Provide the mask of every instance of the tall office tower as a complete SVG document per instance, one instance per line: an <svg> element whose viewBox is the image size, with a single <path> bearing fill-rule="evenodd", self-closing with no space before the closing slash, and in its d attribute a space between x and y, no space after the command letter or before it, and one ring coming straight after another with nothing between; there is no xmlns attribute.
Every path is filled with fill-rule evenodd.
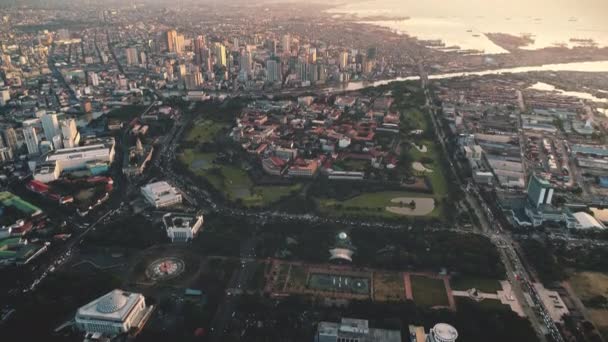
<svg viewBox="0 0 608 342"><path fill-rule="evenodd" d="M205 72L209 72L213 70L213 62L212 55L210 49L203 47L201 52L202 58L202 63L203 71Z"/></svg>
<svg viewBox="0 0 608 342"><path fill-rule="evenodd" d="M203 65L203 49L205 46L205 40L203 36L199 34L194 41L194 52L195 56L194 60L197 65Z"/></svg>
<svg viewBox="0 0 608 342"><path fill-rule="evenodd" d="M38 154L39 152L39 141L37 133L35 127L31 126L23 127L23 131L25 143L29 154Z"/></svg>
<svg viewBox="0 0 608 342"><path fill-rule="evenodd" d="M130 47L125 49L125 53L127 61L127 65L135 65L139 64L138 53L137 49L134 47Z"/></svg>
<svg viewBox="0 0 608 342"><path fill-rule="evenodd" d="M252 66L252 56L250 52L244 50L244 51L241 52L240 61L239 59L240 70L246 74L249 75L251 74Z"/></svg>
<svg viewBox="0 0 608 342"><path fill-rule="evenodd" d="M282 36L281 44L283 52L283 53L290 52L291 50L291 37L289 34Z"/></svg>
<svg viewBox="0 0 608 342"><path fill-rule="evenodd" d="M166 31L166 40L167 50L170 52L176 52L177 50L177 31L173 29Z"/></svg>
<svg viewBox="0 0 608 342"><path fill-rule="evenodd" d="M225 67L227 66L226 49L224 45L218 42L214 42L214 51L216 63L214 64Z"/></svg>
<svg viewBox="0 0 608 342"><path fill-rule="evenodd" d="M300 62L296 65L296 69L299 79L303 82L309 81L310 71L310 64L309 64L305 62Z"/></svg>
<svg viewBox="0 0 608 342"><path fill-rule="evenodd" d="M233 51L238 51L239 47L239 39L235 37L234 39L233 37Z"/></svg>
<svg viewBox="0 0 608 342"><path fill-rule="evenodd" d="M348 52L341 52L339 56L339 65L341 70L344 70L347 66L349 63L348 58L349 60L349 56Z"/></svg>
<svg viewBox="0 0 608 342"><path fill-rule="evenodd" d="M56 114L45 114L41 119L43 129L45 136L48 141L52 141L53 137L59 134L59 125L58 121L57 116Z"/></svg>
<svg viewBox="0 0 608 342"><path fill-rule="evenodd" d="M270 51L271 56L272 55L276 55L277 51L277 43L275 39L267 39L265 43L265 48Z"/></svg>
<svg viewBox="0 0 608 342"><path fill-rule="evenodd" d="M2 65L8 67L6 68L11 68L12 66L11 56L7 54L1 54L0 56L1 56L0 60L2 61Z"/></svg>
<svg viewBox="0 0 608 342"><path fill-rule="evenodd" d="M76 121L73 119L68 119L61 122L61 130L63 137L63 144L65 148L70 148L78 146L80 138L80 136L76 126Z"/></svg>
<svg viewBox="0 0 608 342"><path fill-rule="evenodd" d="M10 127L5 129L3 133L4 139L6 146L12 150L14 153L17 149L17 136L14 128Z"/></svg>
<svg viewBox="0 0 608 342"><path fill-rule="evenodd" d="M318 81L321 82L325 82L327 78L327 69L325 64L319 64L317 65L318 73Z"/></svg>
<svg viewBox="0 0 608 342"><path fill-rule="evenodd" d="M0 106L5 106L8 102L10 99L10 91L8 87L7 87L0 89Z"/></svg>
<svg viewBox="0 0 608 342"><path fill-rule="evenodd" d="M310 82L314 83L318 81L318 66L315 62L314 64L310 64L308 80L309 78Z"/></svg>
<svg viewBox="0 0 608 342"><path fill-rule="evenodd" d="M369 47L367 51L367 58L371 60L372 60L376 59L377 55L377 48L373 47Z"/></svg>
<svg viewBox="0 0 608 342"><path fill-rule="evenodd" d="M187 72L186 65L184 64L179 64L178 67L178 74L180 79L184 79L184 76L185 78Z"/></svg>
<svg viewBox="0 0 608 342"><path fill-rule="evenodd" d="M317 49L315 48L310 48L309 51L309 63L316 63L317 57Z"/></svg>
<svg viewBox="0 0 608 342"><path fill-rule="evenodd" d="M185 38L183 34L178 34L176 40L176 44L175 48L176 50L175 52L179 54L183 53L183 52L185 48Z"/></svg>
<svg viewBox="0 0 608 342"><path fill-rule="evenodd" d="M279 62L273 59L268 59L266 62L267 81L272 83L281 82L282 80L281 70L281 66Z"/></svg>
<svg viewBox="0 0 608 342"><path fill-rule="evenodd" d="M527 193L528 199L533 206L537 208L543 205L550 205L553 197L554 190L549 182L543 179L539 178L534 174L530 179L528 184Z"/></svg>

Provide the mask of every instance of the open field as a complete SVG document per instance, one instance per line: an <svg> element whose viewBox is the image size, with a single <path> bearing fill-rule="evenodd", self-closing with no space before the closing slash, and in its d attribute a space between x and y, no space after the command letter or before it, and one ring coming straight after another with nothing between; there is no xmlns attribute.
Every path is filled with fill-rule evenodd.
<svg viewBox="0 0 608 342"><path fill-rule="evenodd" d="M374 300L381 301L402 301L406 300L403 273L385 273L375 272L373 276L374 292Z"/></svg>
<svg viewBox="0 0 608 342"><path fill-rule="evenodd" d="M384 192L367 193L350 199L345 201L340 201L333 199L318 199L320 210L325 213L340 215L340 214L357 215L375 215L387 217L394 217L403 216L396 213L389 212L386 208L396 206L392 200L398 198L433 198L425 194L409 192L398 192L388 191ZM436 218L441 215L441 210L440 206L436 206L429 214L424 216Z"/></svg>
<svg viewBox="0 0 608 342"><path fill-rule="evenodd" d="M583 302L597 296L603 296L608 298L608 273L590 272L579 272L570 277L570 283L575 291Z"/></svg>
<svg viewBox="0 0 608 342"><path fill-rule="evenodd" d="M471 276L464 276L455 276L450 279L450 285L453 290L465 291L474 288L482 292L489 293L495 293L500 290L501 290L501 286L498 280L494 279L477 277Z"/></svg>
<svg viewBox="0 0 608 342"><path fill-rule="evenodd" d="M422 307L449 306L449 303L445 286L443 280L417 275L410 276L414 301L417 305Z"/></svg>
<svg viewBox="0 0 608 342"><path fill-rule="evenodd" d="M203 143L211 142L222 129L226 128L225 124L220 123L210 120L199 120L195 125L188 133L185 139L190 142Z"/></svg>
<svg viewBox="0 0 608 342"><path fill-rule="evenodd" d="M604 309L590 309L586 312L588 312L592 320L598 329L600 333L604 339L608 339L608 310Z"/></svg>
<svg viewBox="0 0 608 342"><path fill-rule="evenodd" d="M608 308L600 303L603 296L604 300L608 299L608 273L592 272L575 272L570 278L569 282L573 289L587 308L587 312L591 317L591 319L605 339L608 339Z"/></svg>

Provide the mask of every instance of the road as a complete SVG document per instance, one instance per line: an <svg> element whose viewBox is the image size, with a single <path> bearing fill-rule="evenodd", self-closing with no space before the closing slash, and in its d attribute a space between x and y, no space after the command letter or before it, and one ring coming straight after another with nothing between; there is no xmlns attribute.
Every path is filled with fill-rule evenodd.
<svg viewBox="0 0 608 342"><path fill-rule="evenodd" d="M513 293L519 302L541 341L547 341L546 333L550 335L554 341L562 342L563 339L557 327L553 321L529 278L529 273L521 259L521 255L517 253L514 242L509 233L502 229L498 221L494 220L490 205L483 200L476 185L472 183L468 184L465 188L456 171L452 158L447 149L445 136L439 124L438 111L434 106L432 97L428 87L428 77L422 62L418 62L421 83L426 97L426 102L436 134L448 160L451 171L457 180L458 185L462 188L465 195L465 199L474 212L479 221L481 232L490 237L498 250L507 272L508 279L513 289ZM530 297L533 302L533 308L528 302L526 296Z"/></svg>

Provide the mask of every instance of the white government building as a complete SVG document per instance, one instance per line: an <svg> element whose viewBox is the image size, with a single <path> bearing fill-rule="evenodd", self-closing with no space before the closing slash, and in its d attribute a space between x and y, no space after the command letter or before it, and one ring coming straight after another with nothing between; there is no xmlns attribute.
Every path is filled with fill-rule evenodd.
<svg viewBox="0 0 608 342"><path fill-rule="evenodd" d="M111 337L125 333L131 333L138 332L144 326L153 310L153 306L146 306L144 296L138 293L127 292L119 289L116 289L85 305L78 309L75 319L76 327L80 330L84 331L89 335L96 337Z"/></svg>
<svg viewBox="0 0 608 342"><path fill-rule="evenodd" d="M163 216L163 221L167 234L167 235L172 242L187 242L192 240L200 230L203 224L204 220L202 215L195 216L191 215L168 213Z"/></svg>
<svg viewBox="0 0 608 342"><path fill-rule="evenodd" d="M173 187L163 180L159 182L151 183L141 188L142 193L146 200L157 208L171 206L182 202L182 195Z"/></svg>

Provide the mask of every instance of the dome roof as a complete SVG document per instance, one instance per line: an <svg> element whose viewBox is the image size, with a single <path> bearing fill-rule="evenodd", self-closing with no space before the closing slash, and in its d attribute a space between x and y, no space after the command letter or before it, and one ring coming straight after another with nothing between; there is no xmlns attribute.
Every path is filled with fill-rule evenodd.
<svg viewBox="0 0 608 342"><path fill-rule="evenodd" d="M341 234L340 232L338 236L339 238L339 239L343 240L348 238L348 236L345 232L341 232Z"/></svg>
<svg viewBox="0 0 608 342"><path fill-rule="evenodd" d="M97 311L101 313L105 313L107 314L115 312L121 309L126 305L129 296L125 296L122 291L114 290L103 297L99 301L96 306Z"/></svg>

